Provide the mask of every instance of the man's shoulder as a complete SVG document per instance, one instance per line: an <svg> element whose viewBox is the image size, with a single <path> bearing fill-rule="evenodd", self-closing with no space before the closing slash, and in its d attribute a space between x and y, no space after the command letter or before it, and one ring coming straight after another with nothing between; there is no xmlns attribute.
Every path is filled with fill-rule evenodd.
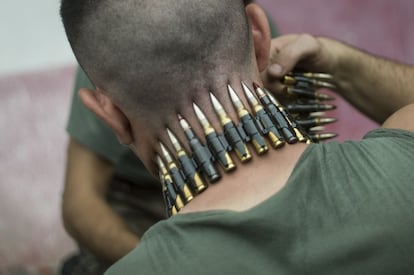
<svg viewBox="0 0 414 275"><path fill-rule="evenodd" d="M363 138L363 139L382 138L396 138L405 139L408 141L413 141L414 137L414 132L402 129L390 128L377 128L367 133Z"/></svg>
<svg viewBox="0 0 414 275"><path fill-rule="evenodd" d="M192 268L196 268L190 258L189 251L197 252L202 245L199 242L198 234L193 234L198 230L190 227L192 226L196 227L200 224L193 219L205 217L203 213L193 213L183 215L181 214L159 222L153 226L145 233L137 247L123 258L110 267L105 275L132 274L144 274L148 275L153 274L191 274L187 272ZM212 243L214 242L213 236L204 230L203 232L208 235L207 239Z"/></svg>
<svg viewBox="0 0 414 275"><path fill-rule="evenodd" d="M363 150L376 150L377 152L390 151L401 152L403 155L408 152L403 148L407 145L410 149L414 143L414 132L400 129L378 128L368 132L361 140L348 140L340 142L336 141L318 144L316 144L304 152L304 156L308 154L313 155L331 155L333 154L337 156L341 154L348 155L356 154L363 158L367 156L373 157L375 155L365 154Z"/></svg>

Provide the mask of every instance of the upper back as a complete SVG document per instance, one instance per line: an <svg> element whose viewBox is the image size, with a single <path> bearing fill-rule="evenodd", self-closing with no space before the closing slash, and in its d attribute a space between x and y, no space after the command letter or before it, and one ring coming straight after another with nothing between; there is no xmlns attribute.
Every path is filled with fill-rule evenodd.
<svg viewBox="0 0 414 275"><path fill-rule="evenodd" d="M262 203L246 211L210 211L178 215L153 227L144 237L138 248L114 266L108 274L133 274L137 270L142 270L143 274L161 274L165 272L172 274L369 274L408 274L414 270L411 257L414 252L412 237L414 201L414 161L414 133L405 131L380 129L370 133L362 142L330 143L310 146L301 157L286 185L281 191Z"/></svg>

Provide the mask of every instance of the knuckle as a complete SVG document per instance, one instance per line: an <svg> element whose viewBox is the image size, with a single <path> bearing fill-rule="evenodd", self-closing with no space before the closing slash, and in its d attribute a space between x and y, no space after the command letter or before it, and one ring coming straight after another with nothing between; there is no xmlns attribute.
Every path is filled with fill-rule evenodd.
<svg viewBox="0 0 414 275"><path fill-rule="evenodd" d="M314 43L316 41L315 37L310 34L306 33L304 33L298 36L298 40L299 40L303 43Z"/></svg>

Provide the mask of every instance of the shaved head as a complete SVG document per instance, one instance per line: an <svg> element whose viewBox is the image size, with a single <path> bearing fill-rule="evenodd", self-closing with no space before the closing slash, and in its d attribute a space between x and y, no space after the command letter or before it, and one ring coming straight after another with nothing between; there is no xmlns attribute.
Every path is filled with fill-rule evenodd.
<svg viewBox="0 0 414 275"><path fill-rule="evenodd" d="M62 0L61 13L68 38L80 64L96 86L105 91L122 107L137 115L157 108L164 113L170 108L175 108L171 102L180 102L188 98L198 98L198 91L205 90L230 72L237 72L249 67L251 61L252 47L249 26L244 7L244 2L240 0L177 0L171 1L151 0Z"/></svg>

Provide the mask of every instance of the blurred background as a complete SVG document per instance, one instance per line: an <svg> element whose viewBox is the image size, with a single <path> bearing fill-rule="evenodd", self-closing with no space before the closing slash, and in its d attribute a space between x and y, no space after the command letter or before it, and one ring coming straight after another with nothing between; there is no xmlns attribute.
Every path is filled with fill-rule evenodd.
<svg viewBox="0 0 414 275"><path fill-rule="evenodd" d="M21 270L28 270L35 274L51 274L59 264L60 260L74 250L74 244L64 231L60 216L60 203L64 174L67 137L65 130L76 63L66 40L58 13L59 1L53 0L33 1L13 0L2 0L0 14L0 128L0 274L26 274ZM374 53L412 64L414 63L414 0L369 0L365 1L349 0L336 1L320 0L259 0L261 4L276 23L281 33L309 33L337 38ZM359 139L368 131L376 127L375 123L364 117L339 98L335 103L339 107L329 115L340 118L339 122L327 128L340 133L336 140Z"/></svg>

